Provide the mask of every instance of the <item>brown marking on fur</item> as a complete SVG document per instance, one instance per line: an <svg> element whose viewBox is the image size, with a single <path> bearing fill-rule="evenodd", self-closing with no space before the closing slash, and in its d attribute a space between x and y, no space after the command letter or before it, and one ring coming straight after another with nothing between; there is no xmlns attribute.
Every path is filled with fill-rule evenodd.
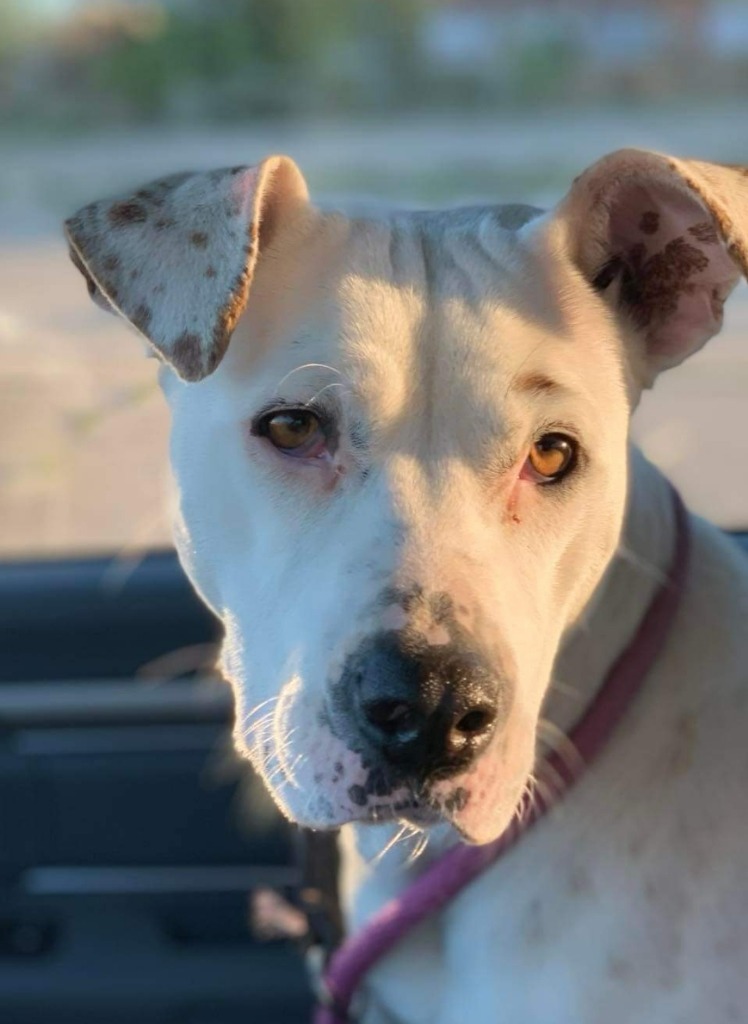
<svg viewBox="0 0 748 1024"><path fill-rule="evenodd" d="M142 204L132 200L125 200L113 204L110 208L108 214L108 218L111 224L116 227L120 227L135 223L144 223L148 218L148 213L146 209Z"/></svg>
<svg viewBox="0 0 748 1024"><path fill-rule="evenodd" d="M204 232L196 231L191 233L190 238L191 244L198 248L205 249L208 244L208 235Z"/></svg>
<svg viewBox="0 0 748 1024"><path fill-rule="evenodd" d="M135 327L143 333L146 334L152 318L152 311L150 307L143 303L137 307L130 318Z"/></svg>
<svg viewBox="0 0 748 1024"><path fill-rule="evenodd" d="M108 255L103 262L103 266L105 270L109 271L113 271L117 269L119 265L120 261L118 256L114 255Z"/></svg>
<svg viewBox="0 0 748 1024"><path fill-rule="evenodd" d="M226 302L218 314L212 333L212 344L210 352L210 362L212 367L218 365L228 346L231 335L239 318L246 307L251 277L250 268L246 263L242 270L235 278Z"/></svg>
<svg viewBox="0 0 748 1024"><path fill-rule="evenodd" d="M527 392L537 394L547 394L557 392L563 390L559 384L551 378L542 373L530 373L519 378L513 385L514 389L520 392Z"/></svg>
<svg viewBox="0 0 748 1024"><path fill-rule="evenodd" d="M506 230L515 231L542 213L540 208L523 204L502 204L501 206L495 207L493 212L500 227Z"/></svg>
<svg viewBox="0 0 748 1024"><path fill-rule="evenodd" d="M688 233L698 241L707 244L715 244L719 242L719 236L716 227L712 221L706 221L693 225L688 229Z"/></svg>
<svg viewBox="0 0 748 1024"><path fill-rule="evenodd" d="M136 192L136 197L143 199L155 207L159 207L163 206L164 200L164 196L168 189L160 183L156 183L153 187L142 189Z"/></svg>
<svg viewBox="0 0 748 1024"><path fill-rule="evenodd" d="M211 265L205 270L205 278L215 278L217 274L216 269Z"/></svg>
<svg viewBox="0 0 748 1024"><path fill-rule="evenodd" d="M734 239L734 225L731 217L718 198L710 189L705 190L703 184L698 180L692 177L686 168L678 167L674 162L669 161L670 166L678 173L692 190L702 199L709 209L716 224L723 240L730 240L728 244L728 253L741 269L744 275L748 276L748 242L743 239Z"/></svg>
<svg viewBox="0 0 748 1024"><path fill-rule="evenodd" d="M645 211L642 215L639 224L639 229L644 233L648 235L655 234L659 228L660 214L656 211Z"/></svg>
<svg viewBox="0 0 748 1024"><path fill-rule="evenodd" d="M200 337L195 333L185 331L175 340L171 349L171 358L183 377L188 380L198 380L203 374L203 356Z"/></svg>
<svg viewBox="0 0 748 1024"><path fill-rule="evenodd" d="M633 312L640 327L646 327L654 321L661 322L677 311L679 296L693 287L689 280L692 275L706 269L710 260L700 249L692 245L684 237L677 237L671 241L659 252L646 259L646 247L641 243L632 246L627 255L621 289L621 299Z"/></svg>

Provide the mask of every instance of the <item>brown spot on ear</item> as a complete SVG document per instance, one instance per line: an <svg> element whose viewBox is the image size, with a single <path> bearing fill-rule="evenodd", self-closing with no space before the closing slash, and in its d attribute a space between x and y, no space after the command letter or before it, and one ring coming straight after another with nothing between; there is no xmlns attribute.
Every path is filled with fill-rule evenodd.
<svg viewBox="0 0 748 1024"><path fill-rule="evenodd" d="M205 232L199 231L191 232L190 239L191 243L195 246L202 249L206 248L208 244L208 236Z"/></svg>
<svg viewBox="0 0 748 1024"><path fill-rule="evenodd" d="M203 375L203 362L200 337L195 333L184 331L175 341L171 350L171 358L181 374L185 379L194 381L200 379Z"/></svg>
<svg viewBox="0 0 748 1024"><path fill-rule="evenodd" d="M148 218L148 214L146 208L140 203L130 200L115 203L110 207L108 215L110 223L114 226L119 227L133 223L144 223Z"/></svg>
<svg viewBox="0 0 748 1024"><path fill-rule="evenodd" d="M132 322L141 332L145 334L152 318L152 311L146 304L140 304L135 310L131 317Z"/></svg>
<svg viewBox="0 0 748 1024"><path fill-rule="evenodd" d="M660 217L657 211L651 210L653 211L646 211L642 214L639 225L639 229L644 233L649 235L654 234L658 231Z"/></svg>
<svg viewBox="0 0 748 1024"><path fill-rule="evenodd" d="M661 322L677 310L679 296L694 288L688 279L695 273L705 270L710 262L705 254L682 237L677 237L669 242L663 250L646 259L646 247L641 243L631 246L624 267L621 288L621 300L631 311L639 327L644 329L654 321Z"/></svg>
<svg viewBox="0 0 748 1024"><path fill-rule="evenodd" d="M205 272L205 278L215 278L217 273L215 268L209 265Z"/></svg>
<svg viewBox="0 0 748 1024"><path fill-rule="evenodd" d="M688 229L688 233L698 241L708 244L715 244L719 242L719 237L716 227L712 221L706 221L698 224L694 225Z"/></svg>
<svg viewBox="0 0 748 1024"><path fill-rule="evenodd" d="M103 263L104 269L108 271L112 271L116 270L120 262L119 258L115 255L111 255L106 257Z"/></svg>

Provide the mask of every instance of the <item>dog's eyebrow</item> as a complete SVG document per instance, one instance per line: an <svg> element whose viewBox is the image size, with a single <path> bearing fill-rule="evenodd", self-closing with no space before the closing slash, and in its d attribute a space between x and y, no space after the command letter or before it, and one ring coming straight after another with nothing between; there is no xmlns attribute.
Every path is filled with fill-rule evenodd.
<svg viewBox="0 0 748 1024"><path fill-rule="evenodd" d="M541 372L530 372L519 377L512 383L512 390L528 393L539 394L559 394L568 393L568 389L562 384Z"/></svg>

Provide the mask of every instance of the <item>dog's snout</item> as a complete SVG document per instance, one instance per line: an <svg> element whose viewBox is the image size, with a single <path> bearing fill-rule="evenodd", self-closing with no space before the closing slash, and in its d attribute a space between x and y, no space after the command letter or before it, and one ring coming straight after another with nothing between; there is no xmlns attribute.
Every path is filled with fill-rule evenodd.
<svg viewBox="0 0 748 1024"><path fill-rule="evenodd" d="M370 642L351 659L346 669L345 688L351 697L355 723L371 752L382 756L389 766L403 776L422 782L437 776L446 777L466 768L485 748L494 730L499 714L498 685L479 656L452 645L434 647L405 641L396 633L387 633Z"/></svg>

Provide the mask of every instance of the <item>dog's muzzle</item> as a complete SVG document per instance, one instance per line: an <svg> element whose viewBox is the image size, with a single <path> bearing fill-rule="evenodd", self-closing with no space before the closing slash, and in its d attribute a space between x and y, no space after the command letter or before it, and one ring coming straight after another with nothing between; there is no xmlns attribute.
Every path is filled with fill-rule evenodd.
<svg viewBox="0 0 748 1024"><path fill-rule="evenodd" d="M422 643L404 634L390 631L367 640L347 659L340 683L340 702L344 705L351 741L366 759L374 759L386 767L391 778L418 786L463 772L485 749L505 713L506 695L480 655L452 644L435 646Z"/></svg>

